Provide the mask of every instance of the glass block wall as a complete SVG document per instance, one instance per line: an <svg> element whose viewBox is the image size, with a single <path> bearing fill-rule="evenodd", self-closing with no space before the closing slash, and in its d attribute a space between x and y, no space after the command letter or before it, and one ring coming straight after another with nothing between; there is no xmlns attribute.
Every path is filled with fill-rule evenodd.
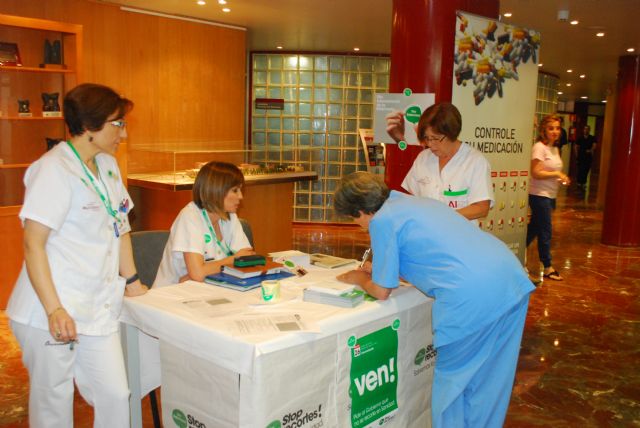
<svg viewBox="0 0 640 428"><path fill-rule="evenodd" d="M318 181L297 183L294 196L294 220L304 222L338 222L342 220L334 215L332 207L332 194L341 176L360 170L366 170L364 155L358 135L358 128L373 128L373 121L375 92L388 92L390 61L388 57L315 54L252 53L251 122L250 142L253 161L301 165L307 170L317 171ZM284 99L284 110L255 109L255 98Z"/></svg>
<svg viewBox="0 0 640 428"><path fill-rule="evenodd" d="M550 74L539 72L537 84L536 107L535 113L536 115L536 120L534 128L534 140L537 135L537 125L544 116L557 112L558 104L558 90L559 80L557 76Z"/></svg>

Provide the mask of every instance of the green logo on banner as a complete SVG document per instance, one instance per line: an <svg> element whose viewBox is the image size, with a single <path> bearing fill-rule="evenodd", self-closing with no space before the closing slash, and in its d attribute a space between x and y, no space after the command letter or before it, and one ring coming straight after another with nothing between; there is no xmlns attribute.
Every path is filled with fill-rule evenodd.
<svg viewBox="0 0 640 428"><path fill-rule="evenodd" d="M392 328L397 331L400 326L400 321L401 320L398 319L394 320L392 324Z"/></svg>
<svg viewBox="0 0 640 428"><path fill-rule="evenodd" d="M211 236L208 234L206 234L204 235L205 243L207 243L211 242Z"/></svg>
<svg viewBox="0 0 640 428"><path fill-rule="evenodd" d="M357 340L356 338L357 337L353 335L351 336L350 336L347 343L350 348L351 348L355 345Z"/></svg>
<svg viewBox="0 0 640 428"><path fill-rule="evenodd" d="M185 415L182 411L178 409L174 409L172 413L172 418L177 427L182 428L187 428L187 419Z"/></svg>
<svg viewBox="0 0 640 428"><path fill-rule="evenodd" d="M400 141L398 144L398 148L403 151L407 148L407 143L404 141Z"/></svg>
<svg viewBox="0 0 640 428"><path fill-rule="evenodd" d="M379 420L389 413L397 409L397 392L398 376L397 367L398 337L397 330L389 326L359 338L355 346L351 348L350 387L349 391L352 401L351 414L352 428L364 427Z"/></svg>
<svg viewBox="0 0 640 428"><path fill-rule="evenodd" d="M281 422L278 420L274 420L274 421L267 425L265 428L281 428Z"/></svg>
<svg viewBox="0 0 640 428"><path fill-rule="evenodd" d="M418 106L413 105L408 107L405 111L405 117L407 121L413 124L417 124L419 122L422 112L420 107Z"/></svg>
<svg viewBox="0 0 640 428"><path fill-rule="evenodd" d="M404 95L406 96L410 96L412 94L412 90L409 88L405 88L403 91Z"/></svg>

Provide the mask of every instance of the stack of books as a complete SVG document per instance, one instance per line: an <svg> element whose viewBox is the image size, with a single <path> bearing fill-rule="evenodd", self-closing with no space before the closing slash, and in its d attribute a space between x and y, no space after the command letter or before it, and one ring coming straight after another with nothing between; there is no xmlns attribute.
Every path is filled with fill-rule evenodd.
<svg viewBox="0 0 640 428"><path fill-rule="evenodd" d="M352 259L348 259L319 253L315 253L310 255L310 261L313 265L325 268L329 268L331 269L347 265L356 262Z"/></svg>
<svg viewBox="0 0 640 428"><path fill-rule="evenodd" d="M247 291L259 287L262 281L283 279L295 275L291 273L281 264L270 261L266 261L266 265L262 265L245 267L239 267L231 265L224 265L221 272L205 277L205 283L215 285L240 291Z"/></svg>
<svg viewBox="0 0 640 428"><path fill-rule="evenodd" d="M325 304L349 308L355 307L364 301L365 292L356 288L352 285L335 282L330 282L319 285L308 286L303 293L303 300L309 302Z"/></svg>

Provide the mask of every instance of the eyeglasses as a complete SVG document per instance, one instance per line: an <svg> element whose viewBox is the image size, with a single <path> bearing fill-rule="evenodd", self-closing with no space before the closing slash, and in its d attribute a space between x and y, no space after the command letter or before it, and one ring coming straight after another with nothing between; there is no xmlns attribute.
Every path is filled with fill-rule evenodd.
<svg viewBox="0 0 640 428"><path fill-rule="evenodd" d="M119 128L123 129L127 126L127 122L125 120L121 119L120 120L116 120L110 121L108 123Z"/></svg>
<svg viewBox="0 0 640 428"><path fill-rule="evenodd" d="M435 136L431 136L424 134L420 140L428 143L433 142L442 142L445 138L447 136L443 135L440 137Z"/></svg>

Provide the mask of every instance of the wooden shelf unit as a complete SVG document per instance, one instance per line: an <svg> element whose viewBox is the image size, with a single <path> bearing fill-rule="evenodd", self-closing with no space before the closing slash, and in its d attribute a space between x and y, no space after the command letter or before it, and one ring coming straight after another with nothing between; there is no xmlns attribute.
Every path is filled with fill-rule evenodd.
<svg viewBox="0 0 640 428"><path fill-rule="evenodd" d="M46 138L66 139L65 123L62 117L42 117L42 93L59 93L58 100L61 108L64 95L68 90L82 81L81 74L83 34L82 25L0 14L0 41L18 44L22 66L0 66L0 149L0 232L3 237L0 247L0 300L3 308L21 267L23 258L22 243L23 238L21 223L18 216L24 196L23 176L28 166L47 151ZM62 47L62 60L67 68L40 68L44 55L44 44L46 39L51 41L60 40ZM18 117L18 99L29 99L32 117Z"/></svg>

